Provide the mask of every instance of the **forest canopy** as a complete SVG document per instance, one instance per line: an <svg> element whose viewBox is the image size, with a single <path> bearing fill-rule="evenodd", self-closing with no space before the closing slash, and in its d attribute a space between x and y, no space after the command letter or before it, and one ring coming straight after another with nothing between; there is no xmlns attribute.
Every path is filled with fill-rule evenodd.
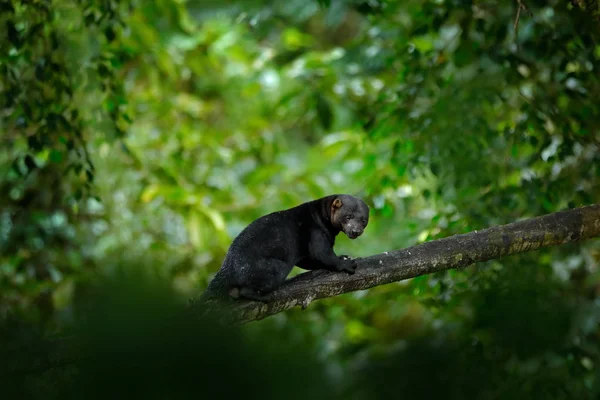
<svg viewBox="0 0 600 400"><path fill-rule="evenodd" d="M218 269L233 238L256 217L333 193L348 193L363 198L371 208L369 227L355 242L339 235L335 252L362 257L594 203L600 198L600 25L597 1L334 0L236 1L0 0L0 21L6 32L0 39L0 316L3 322L0 339L25 345L79 329L115 342L137 343L143 324L165 317L202 291ZM364 398L445 396L452 398L596 398L600 390L600 272L600 242L593 240L503 258L321 300L304 309L289 310L231 333L198 334L196 353L187 353L173 344L180 338L172 332L169 350L182 367L205 355L205 387L182 384L185 373L169 382L183 392L211 395L223 391L210 377L230 372L217 361L223 357L242 360L244 351L273 378L250 388L227 388L229 394L279 398L283 395ZM126 384L157 396L150 381L163 370L144 366L137 376L127 376L127 360L143 365L170 359L93 347L104 363L80 365L82 393L93 399L87 388ZM12 380L41 396L58 397L73 384L61 369ZM296 365L298 377L286 377L276 366ZM209 346L218 339L238 345L226 349ZM256 367L240 361L236 374ZM121 381L107 378L123 367ZM203 332L202 325L192 325L188 332Z"/></svg>

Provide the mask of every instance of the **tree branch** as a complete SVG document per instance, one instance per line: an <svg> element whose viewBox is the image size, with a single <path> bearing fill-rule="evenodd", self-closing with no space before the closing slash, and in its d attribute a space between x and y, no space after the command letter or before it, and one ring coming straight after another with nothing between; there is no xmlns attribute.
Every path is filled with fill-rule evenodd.
<svg viewBox="0 0 600 400"><path fill-rule="evenodd" d="M320 270L304 273L289 280L279 289L273 293L272 301L267 304L251 301L240 301L228 306L227 320L234 323L245 323L261 319L298 306L305 308L314 300L330 297L453 268L465 267L475 263L538 249L600 236L600 204L555 213L540 217L428 242L400 250L375 255L359 259L356 273L351 275Z"/></svg>

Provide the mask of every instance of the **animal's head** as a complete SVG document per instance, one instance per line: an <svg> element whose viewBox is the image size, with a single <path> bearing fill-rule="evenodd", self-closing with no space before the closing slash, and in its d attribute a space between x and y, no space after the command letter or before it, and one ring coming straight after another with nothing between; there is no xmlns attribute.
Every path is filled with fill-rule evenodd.
<svg viewBox="0 0 600 400"><path fill-rule="evenodd" d="M354 239L358 237L362 234L368 223L369 219L369 208L365 202L355 197L348 195L338 195L332 202L330 215L332 225L347 235L350 239Z"/></svg>

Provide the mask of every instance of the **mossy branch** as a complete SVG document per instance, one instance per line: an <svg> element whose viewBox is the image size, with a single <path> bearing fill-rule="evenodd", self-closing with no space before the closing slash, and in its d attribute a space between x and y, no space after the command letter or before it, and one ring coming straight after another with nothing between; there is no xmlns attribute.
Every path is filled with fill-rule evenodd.
<svg viewBox="0 0 600 400"><path fill-rule="evenodd" d="M279 289L273 293L272 300L268 304L252 301L240 301L228 306L228 321L235 323L245 323L264 318L298 306L305 308L314 300L369 288L453 268L465 267L472 264L505 256L600 236L600 204L554 213L544 216L428 242L400 250L388 252L358 259L358 268L354 275L324 271L313 271L301 274L289 280Z"/></svg>

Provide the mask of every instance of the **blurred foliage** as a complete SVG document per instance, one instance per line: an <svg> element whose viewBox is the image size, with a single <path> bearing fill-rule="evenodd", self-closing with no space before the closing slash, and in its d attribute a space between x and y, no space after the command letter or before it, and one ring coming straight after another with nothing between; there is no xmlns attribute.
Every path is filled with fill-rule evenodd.
<svg viewBox="0 0 600 400"><path fill-rule="evenodd" d="M337 252L363 256L598 201L600 193L600 74L600 26L591 2L528 1L518 14L519 2L445 0L441 1L341 0L234 1L0 0L0 19L7 33L0 38L0 161L0 314L25 318L47 335L77 325L78 308L101 276L115 277L140 265L147 275L166 283L182 298L198 294L217 270L232 238L249 222L263 214L335 192L360 195L373 207L367 234L355 242L339 237ZM599 388L599 244L593 241L504 259L329 299L247 326L245 335L302 341L325 365L327 379L349 397L384 397L401 392L414 399L443 393L449 397L595 398ZM113 310L127 302L109 302Z"/></svg>

